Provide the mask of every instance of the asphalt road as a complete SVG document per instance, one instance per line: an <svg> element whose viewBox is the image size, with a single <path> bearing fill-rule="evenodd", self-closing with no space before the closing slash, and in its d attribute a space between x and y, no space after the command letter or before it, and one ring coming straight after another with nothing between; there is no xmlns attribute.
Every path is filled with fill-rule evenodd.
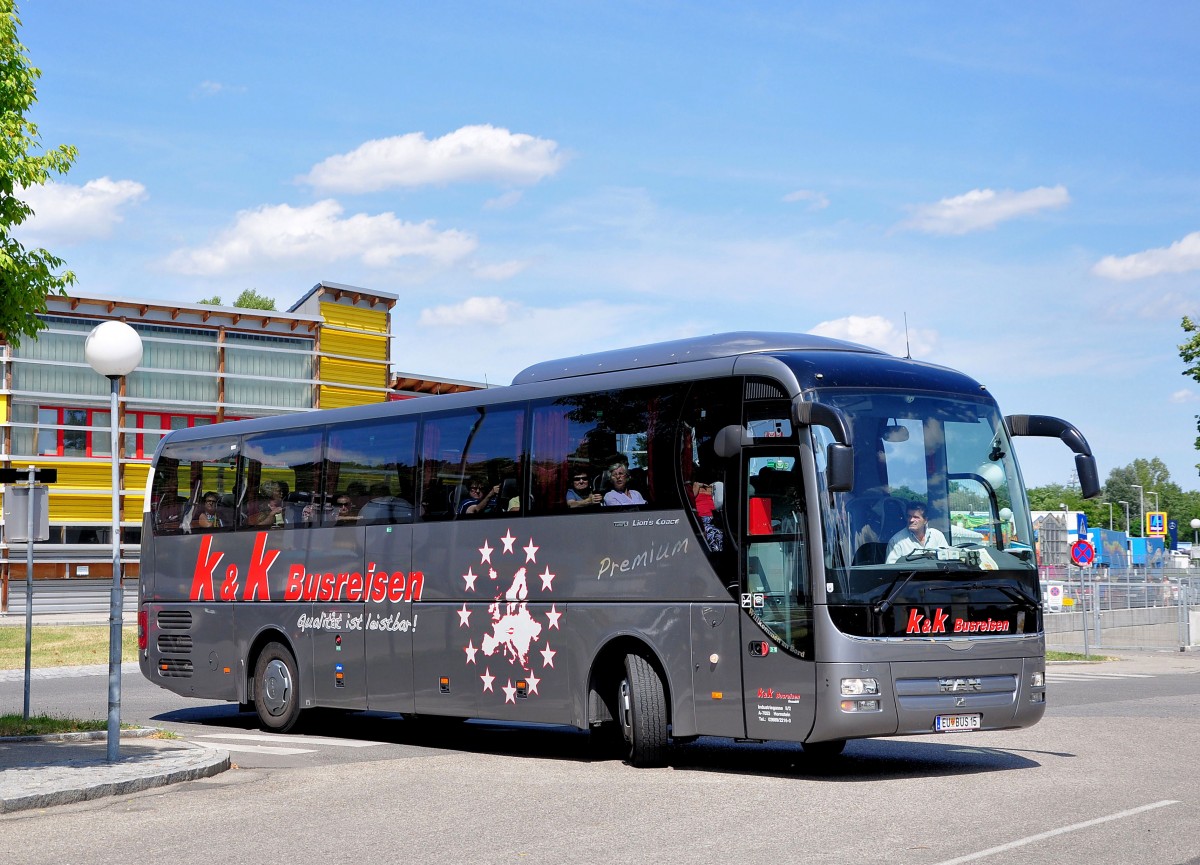
<svg viewBox="0 0 1200 865"><path fill-rule="evenodd" d="M373 715L321 716L295 736L267 736L230 706L182 699L129 674L124 678L123 719L158 725L229 751L237 768L214 778L130 796L0 817L0 862L95 863L168 860L179 863L310 861L525 863L621 862L990 863L1200 863L1200 663L1146 663L1097 668L1054 667L1050 676L1050 706L1044 722L1028 730L851 742L841 759L823 766L792 745L738 745L708 738L675 750L670 768L643 771L592 756L586 735L559 728L502 726L477 722L439 728ZM34 681L33 709L105 717L107 679L93 676ZM20 706L22 685L0 681L0 706Z"/></svg>

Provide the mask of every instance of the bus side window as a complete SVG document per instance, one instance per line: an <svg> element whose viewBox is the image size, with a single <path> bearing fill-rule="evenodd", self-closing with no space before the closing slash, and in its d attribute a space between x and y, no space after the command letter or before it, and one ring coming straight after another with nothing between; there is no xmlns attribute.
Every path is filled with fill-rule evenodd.
<svg viewBox="0 0 1200 865"><path fill-rule="evenodd" d="M318 429L300 429L246 436L242 444L242 478L251 483L257 481L257 486L250 488L238 520L237 529L253 531L269 528L307 528L319 522L313 518L313 506L319 507L318 495L320 482L319 469L322 464L322 432Z"/></svg>
<svg viewBox="0 0 1200 865"><path fill-rule="evenodd" d="M331 427L328 434L324 466L323 525L379 525L412 523L415 517L416 420L403 419L395 420L387 419Z"/></svg>

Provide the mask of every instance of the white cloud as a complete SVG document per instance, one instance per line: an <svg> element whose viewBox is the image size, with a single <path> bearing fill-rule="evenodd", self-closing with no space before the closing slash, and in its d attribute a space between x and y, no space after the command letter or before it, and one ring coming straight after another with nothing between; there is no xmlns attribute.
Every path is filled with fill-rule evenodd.
<svg viewBox="0 0 1200 865"><path fill-rule="evenodd" d="M503 210L508 209L514 206L520 201L523 196L523 192L519 190L510 190L500 195L484 202L483 207L486 210Z"/></svg>
<svg viewBox="0 0 1200 865"><path fill-rule="evenodd" d="M1169 398L1172 403L1186 404L1193 402L1200 401L1200 394L1193 390L1186 389L1182 389L1172 393Z"/></svg>
<svg viewBox="0 0 1200 865"><path fill-rule="evenodd" d="M247 89L244 85L231 85L220 82L208 80L204 80L194 88L191 94L193 98L209 98L228 93L245 93Z"/></svg>
<svg viewBox="0 0 1200 865"><path fill-rule="evenodd" d="M1063 207L1071 201L1066 187L1060 185L1053 187L1039 187L1022 192L1008 190L976 189L959 196L943 199L935 203L914 207L911 217L899 224L899 228L937 235L961 235L976 231L991 229L1002 222L1036 213L1043 210Z"/></svg>
<svg viewBox="0 0 1200 865"><path fill-rule="evenodd" d="M1182 273L1200 269L1200 232L1194 232L1167 247L1153 249L1123 257L1106 256L1093 266L1092 272L1101 277L1124 281L1140 279L1168 273Z"/></svg>
<svg viewBox="0 0 1200 865"><path fill-rule="evenodd" d="M558 171L564 160L555 141L512 132L489 125L464 126L440 138L429 140L420 132L368 141L349 153L331 156L315 166L302 180L320 189L356 193L377 191L390 188L466 182L486 181L507 184L533 184Z"/></svg>
<svg viewBox="0 0 1200 865"><path fill-rule="evenodd" d="M130 180L114 181L106 176L88 182L81 186L52 182L24 189L19 193L21 198L33 208L35 214L21 226L21 235L42 238L51 238L65 243L110 236L115 225L123 221L123 208L146 198L145 187L140 183Z"/></svg>
<svg viewBox="0 0 1200 865"><path fill-rule="evenodd" d="M845 340L877 348L897 356L905 356L911 352L912 357L926 357L936 349L937 333L931 330L909 329L906 335L904 325L898 326L882 316L849 316L822 322L808 330L810 334Z"/></svg>
<svg viewBox="0 0 1200 865"><path fill-rule="evenodd" d="M481 324L490 325L501 325L506 323L515 304L505 301L498 297L471 297L457 304L422 309L418 323L421 327L468 327Z"/></svg>
<svg viewBox="0 0 1200 865"><path fill-rule="evenodd" d="M825 209L829 205L829 201L826 195L820 192L809 190L797 190L784 196L783 201L787 203L804 202L808 202L808 209L813 211Z"/></svg>
<svg viewBox="0 0 1200 865"><path fill-rule="evenodd" d="M523 271L529 266L530 262L526 261L512 260L484 265L477 265L472 268L473 275L480 279L492 281L501 281L510 279Z"/></svg>
<svg viewBox="0 0 1200 865"><path fill-rule="evenodd" d="M689 323L667 319L662 308L591 300L564 306L545 307L529 306L495 297L475 297L457 304L425 309L412 325L401 324L397 336L407 361L399 359L398 366L416 372L422 358L437 358L437 375L466 380L505 384L521 369L545 360L695 335L697 331Z"/></svg>
<svg viewBox="0 0 1200 865"><path fill-rule="evenodd" d="M212 243L196 248L174 250L165 261L166 268L182 274L213 276L246 269L266 263L315 264L357 259L367 267L380 268L406 257L423 257L445 265L457 261L475 250L476 240L472 235L455 230L438 231L431 220L420 223L403 222L390 212L373 216L361 213L342 219L343 207L334 200L325 200L306 207L268 205L238 213L233 225L220 233Z"/></svg>

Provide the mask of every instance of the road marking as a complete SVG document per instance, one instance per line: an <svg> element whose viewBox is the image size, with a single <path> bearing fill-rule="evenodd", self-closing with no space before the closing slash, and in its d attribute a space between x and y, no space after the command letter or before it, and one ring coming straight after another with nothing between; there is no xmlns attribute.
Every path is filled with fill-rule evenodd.
<svg viewBox="0 0 1200 865"><path fill-rule="evenodd" d="M192 737L200 739L234 739L248 741L280 743L286 743L290 745L327 745L337 747L359 748L376 746L381 743L371 741L347 740L332 738L293 736L278 734L220 733Z"/></svg>
<svg viewBox="0 0 1200 865"><path fill-rule="evenodd" d="M1135 815L1171 805L1179 804L1178 800L1163 800L1157 802L1102 817L1037 834L950 860L946 860L936 865L958 865L980 859L1046 839Z"/></svg>
<svg viewBox="0 0 1200 865"><path fill-rule="evenodd" d="M1124 674L1076 672L1057 672L1047 671L1046 676L1047 681L1078 681L1101 680L1140 679L1154 678L1156 676L1149 674L1136 674L1132 673Z"/></svg>
<svg viewBox="0 0 1200 865"><path fill-rule="evenodd" d="M219 742L210 743L205 742L198 743L205 747L227 751L241 753L265 754L286 756L315 752L315 749L292 748Z"/></svg>

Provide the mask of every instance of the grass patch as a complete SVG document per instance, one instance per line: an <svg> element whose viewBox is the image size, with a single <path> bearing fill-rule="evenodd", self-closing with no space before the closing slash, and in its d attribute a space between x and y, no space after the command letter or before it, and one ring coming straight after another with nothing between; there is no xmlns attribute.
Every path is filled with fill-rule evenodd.
<svg viewBox="0 0 1200 865"><path fill-rule="evenodd" d="M31 644L31 665L35 668L100 664L107 664L109 657L109 625L92 625L64 626L35 624L32 629ZM0 627L0 669L24 669L25 627L10 625ZM124 627L122 633L122 658L125 663L137 661L137 642L136 627Z"/></svg>
<svg viewBox="0 0 1200 865"><path fill-rule="evenodd" d="M1109 657L1093 654L1085 656L1083 653L1056 651L1046 651L1046 661L1080 661L1099 662L1115 660Z"/></svg>
<svg viewBox="0 0 1200 865"><path fill-rule="evenodd" d="M0 715L0 737L45 735L59 733L102 731L107 729L107 720L79 720L46 715L31 715L29 719L25 720L22 713Z"/></svg>

